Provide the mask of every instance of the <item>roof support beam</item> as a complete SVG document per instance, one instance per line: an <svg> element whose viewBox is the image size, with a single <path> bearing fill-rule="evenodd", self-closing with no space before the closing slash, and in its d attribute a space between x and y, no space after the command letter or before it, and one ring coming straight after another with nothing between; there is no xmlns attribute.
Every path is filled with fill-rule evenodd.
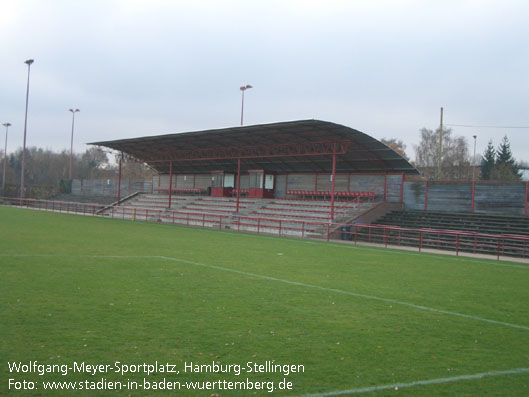
<svg viewBox="0 0 529 397"><path fill-rule="evenodd" d="M121 185L122 169L123 153L121 152L119 159L118 177L118 181L117 198L118 204L121 199L121 193L120 189Z"/></svg>
<svg viewBox="0 0 529 397"><path fill-rule="evenodd" d="M332 156L332 171L331 198L331 202L330 219L330 223L334 223L334 218L335 196L335 188L336 166L336 146L335 144Z"/></svg>
<svg viewBox="0 0 529 397"><path fill-rule="evenodd" d="M241 188L240 185L241 165L241 158L238 158L238 163L237 178L237 182L236 187L237 185L236 198L236 211L237 215L239 213L240 197L240 192Z"/></svg>
<svg viewBox="0 0 529 397"><path fill-rule="evenodd" d="M136 154L136 156L149 163L173 161L191 161L224 160L230 159L232 160L258 158L277 158L294 157L330 155L347 153L351 140L341 140L336 141L293 143L252 146L211 148L188 150L167 151L158 153L152 157Z"/></svg>
<svg viewBox="0 0 529 397"><path fill-rule="evenodd" d="M172 189L173 171L173 163L174 162L170 161L170 165L169 180L169 186L168 203L168 207L166 208L171 208L172 194Z"/></svg>

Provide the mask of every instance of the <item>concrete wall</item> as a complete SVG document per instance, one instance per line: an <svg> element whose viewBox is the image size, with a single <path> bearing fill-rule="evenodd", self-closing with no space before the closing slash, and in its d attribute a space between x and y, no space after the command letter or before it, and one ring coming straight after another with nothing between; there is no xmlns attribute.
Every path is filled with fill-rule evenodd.
<svg viewBox="0 0 529 397"><path fill-rule="evenodd" d="M474 184L474 202L472 192L472 182L421 182L404 182L404 202L406 210L424 210L426 200L426 210L438 211L471 212L474 203L474 213L501 213L519 215L525 215L526 196L527 182L487 182L479 181Z"/></svg>
<svg viewBox="0 0 529 397"><path fill-rule="evenodd" d="M72 182L72 194L80 196L106 196L108 197L117 196L118 184L118 180L108 179L104 180L87 179L80 180L75 178ZM151 192L152 188L152 184L151 181L121 180L120 193L122 198L123 197L139 191L142 192Z"/></svg>
<svg viewBox="0 0 529 397"><path fill-rule="evenodd" d="M425 199L427 199L426 210L464 212L472 212L472 182L444 182L406 181L402 186L402 175L382 175L336 174L335 191L348 191L375 192L376 201L384 201L384 184L386 188L386 202L399 203L402 199L407 210L425 210ZM474 184L474 213L504 213L520 215L525 215L525 207L527 182L487 182L479 181ZM314 173L312 174L300 174L276 175L276 198L285 198L288 190L331 190L331 179L329 173ZM173 175L173 187L191 187L206 188L211 185L211 174L201 174L195 176ZM169 175L155 176L153 180L155 189L159 185L163 187L169 187ZM249 179L248 175L241 175L241 188L248 189ZM103 185L94 189L105 189Z"/></svg>

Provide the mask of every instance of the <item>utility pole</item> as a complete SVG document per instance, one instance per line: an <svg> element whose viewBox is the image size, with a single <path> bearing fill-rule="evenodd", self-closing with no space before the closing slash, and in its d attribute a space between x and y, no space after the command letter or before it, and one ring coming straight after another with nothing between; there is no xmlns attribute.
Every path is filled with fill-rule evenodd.
<svg viewBox="0 0 529 397"><path fill-rule="evenodd" d="M442 151L443 131L443 107L441 107L440 110L440 136L439 146L438 167L438 174L437 178L439 181L442 177L442 167L441 169L442 163Z"/></svg>

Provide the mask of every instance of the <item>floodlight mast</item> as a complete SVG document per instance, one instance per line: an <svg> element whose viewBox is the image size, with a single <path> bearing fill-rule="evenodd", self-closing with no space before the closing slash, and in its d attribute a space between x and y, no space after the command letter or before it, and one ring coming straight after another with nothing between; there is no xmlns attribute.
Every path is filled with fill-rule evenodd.
<svg viewBox="0 0 529 397"><path fill-rule="evenodd" d="M248 84L245 86L241 86L240 89L242 93L241 113L241 126L243 126L243 122L244 104L244 94L247 89L254 88L250 85Z"/></svg>
<svg viewBox="0 0 529 397"><path fill-rule="evenodd" d="M8 122L3 124L6 128L5 144L4 155L3 173L2 188L2 195L6 196L5 195L6 173L7 153L7 148L8 132L8 128L12 125Z"/></svg>
<svg viewBox="0 0 529 397"><path fill-rule="evenodd" d="M29 59L24 62L28 65L27 86L26 96L25 119L24 125L23 148L22 154L21 173L20 194L20 198L24 198L24 179L25 157L26 146L27 124L28 107L29 93L30 71L30 66L34 61L33 59Z"/></svg>
<svg viewBox="0 0 529 397"><path fill-rule="evenodd" d="M73 148L73 143L74 127L75 113L81 111L78 109L74 109L76 110L71 109L67 110L70 111L72 114L72 119L71 138L71 145L69 167L69 178L71 181L72 177L72 168Z"/></svg>

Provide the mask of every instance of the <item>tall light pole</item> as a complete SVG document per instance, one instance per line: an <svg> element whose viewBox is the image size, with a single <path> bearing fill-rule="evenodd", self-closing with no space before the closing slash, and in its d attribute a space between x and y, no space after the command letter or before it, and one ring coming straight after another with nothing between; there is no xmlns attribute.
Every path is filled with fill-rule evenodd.
<svg viewBox="0 0 529 397"><path fill-rule="evenodd" d="M242 97L241 112L241 126L243 125L243 121L244 105L244 94L245 90L252 88L254 88L250 85L248 84L245 86L241 86L240 89L242 93Z"/></svg>
<svg viewBox="0 0 529 397"><path fill-rule="evenodd" d="M24 175L25 157L26 145L27 123L28 106L29 94L30 68L31 64L35 61L33 59L29 59L24 62L28 65L27 87L26 98L25 119L24 126L23 149L22 153L21 174L20 194L20 198L24 198Z"/></svg>
<svg viewBox="0 0 529 397"><path fill-rule="evenodd" d="M473 135L474 143L473 159L472 176L472 180L475 181L475 171L476 165L475 161L476 151L476 143L477 135Z"/></svg>
<svg viewBox="0 0 529 397"><path fill-rule="evenodd" d="M2 125L6 127L5 145L4 156L3 174L2 191L2 195L5 195L6 172L7 154L7 149L8 129L10 125L11 127L11 124L9 123L5 123Z"/></svg>
<svg viewBox="0 0 529 397"><path fill-rule="evenodd" d="M73 143L74 127L75 113L81 111L78 109L74 109L76 110L70 109L69 110L72 114L72 120L71 139L71 148L70 153L69 172L69 178L71 181L72 177L72 168L73 148Z"/></svg>
<svg viewBox="0 0 529 397"><path fill-rule="evenodd" d="M437 179L441 180L442 170L442 155L443 149L442 151L443 131L443 107L441 107L440 110L440 130L439 145L438 166Z"/></svg>

